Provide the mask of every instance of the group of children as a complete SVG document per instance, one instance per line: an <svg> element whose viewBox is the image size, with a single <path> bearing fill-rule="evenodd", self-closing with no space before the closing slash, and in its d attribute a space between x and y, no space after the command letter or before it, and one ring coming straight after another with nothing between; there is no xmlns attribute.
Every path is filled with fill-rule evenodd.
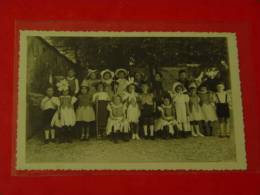
<svg viewBox="0 0 260 195"><path fill-rule="evenodd" d="M46 95L42 100L41 105L43 112L43 117L45 144L56 140L55 132L60 132L57 137L60 142L71 142L76 123L80 130L80 140L88 140L90 136L90 130L94 123L97 136L108 137L116 143L120 140L128 141L131 139L150 139L161 138L165 139L176 138L185 138L189 136L212 136L213 127L212 123L218 121L219 126L218 137L230 137L230 131L229 123L231 102L230 95L226 90L223 83L216 84L216 91L209 91L206 85L191 81L187 82L181 79L174 82L171 90L166 92L163 88L161 73L157 72L149 82L144 80L144 74L140 72L136 72L132 77L126 69L121 68L113 72L108 69L99 72L96 70L88 70L88 73L81 83L76 77L73 69L69 70L66 78L47 88ZM58 92L59 96L53 96Z"/></svg>

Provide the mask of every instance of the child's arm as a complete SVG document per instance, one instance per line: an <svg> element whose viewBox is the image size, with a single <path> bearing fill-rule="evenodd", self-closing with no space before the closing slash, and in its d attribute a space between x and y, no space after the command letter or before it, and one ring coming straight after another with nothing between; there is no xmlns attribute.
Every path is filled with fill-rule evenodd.
<svg viewBox="0 0 260 195"><path fill-rule="evenodd" d="M79 83L78 79L75 79L75 96L79 91Z"/></svg>
<svg viewBox="0 0 260 195"><path fill-rule="evenodd" d="M44 97L41 102L40 106L41 110L44 110L45 103L49 100L48 99Z"/></svg>

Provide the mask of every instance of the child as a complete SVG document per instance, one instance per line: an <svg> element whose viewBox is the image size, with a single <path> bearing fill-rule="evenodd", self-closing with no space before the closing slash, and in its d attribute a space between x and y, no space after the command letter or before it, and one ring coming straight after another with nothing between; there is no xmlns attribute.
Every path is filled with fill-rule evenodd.
<svg viewBox="0 0 260 195"><path fill-rule="evenodd" d="M76 116L77 120L80 125L81 129L81 135L80 139L83 141L84 140L88 140L89 138L89 134L90 126L91 122L95 121L95 114L92 103L92 99L91 95L88 91L89 89L87 86L83 85L81 85L81 92L78 97L78 107L76 111Z"/></svg>
<svg viewBox="0 0 260 195"><path fill-rule="evenodd" d="M141 93L142 91L142 86L144 74L141 72L135 72L134 76L134 80L136 87L136 92Z"/></svg>
<svg viewBox="0 0 260 195"><path fill-rule="evenodd" d="M178 123L178 129L181 130L177 133L178 135L178 137L187 137L189 130L189 118L188 120L189 113L189 109L188 105L189 101L189 96L186 94L184 94L184 90L185 90L184 86L179 82L177 82L173 84L173 91L174 91L172 99L175 106L176 112L176 119Z"/></svg>
<svg viewBox="0 0 260 195"><path fill-rule="evenodd" d="M81 84L81 86L84 85L82 86L87 86L89 89L88 93L93 95L96 91L96 86L98 82L101 82L99 81L101 80L97 79L97 70L95 70L89 69L86 78L84 78Z"/></svg>
<svg viewBox="0 0 260 195"><path fill-rule="evenodd" d="M117 77L118 87L118 93L121 94L125 91L128 84L128 78L127 80L128 72L126 69L120 68L121 69L117 69L115 72L115 76Z"/></svg>
<svg viewBox="0 0 260 195"><path fill-rule="evenodd" d="M121 96L117 95L113 97L112 102L107 105L107 109L109 112L109 116L107 124L107 135L111 135L111 137L115 144L116 143L117 143L121 132L122 134L123 132L124 136L123 140L126 141L130 140L129 139L128 134L129 127L126 118L126 107L122 102Z"/></svg>
<svg viewBox="0 0 260 195"><path fill-rule="evenodd" d="M74 109L74 105L77 100L77 98L69 94L69 85L67 81L68 80L63 80L58 83L57 84L58 89L62 94L59 98L58 109L54 115L54 116L51 122L51 126L55 126L61 128L63 138L59 141L64 142L68 142L70 143L72 141L71 136L71 131L76 122L76 117Z"/></svg>
<svg viewBox="0 0 260 195"><path fill-rule="evenodd" d="M100 73L101 77L101 80L104 84L104 91L106 91L109 95L111 99L112 97L113 92L112 88L112 84L114 80L113 81L114 73L108 69L106 69L104 70Z"/></svg>
<svg viewBox="0 0 260 195"><path fill-rule="evenodd" d="M54 92L54 90L52 86L49 86L46 90L46 96L42 99L41 104L41 109L43 112L43 116L44 134L44 142L45 144L49 143L49 141L55 142L55 128L54 130L51 126L51 121L56 111L58 104L58 98L53 96Z"/></svg>
<svg viewBox="0 0 260 195"><path fill-rule="evenodd" d="M193 83L189 85L189 93L190 91L189 103L190 109L189 107L190 113L190 118L191 130L192 136L199 136L203 137L204 136L200 131L200 126L201 122L203 119L203 115L200 104L200 98L197 93L197 87L195 83Z"/></svg>
<svg viewBox="0 0 260 195"><path fill-rule="evenodd" d="M110 101L110 97L108 93L108 92L105 91L105 84L101 82L97 84L97 90L95 94L94 94L92 98L92 102L95 104L96 118L96 132L98 137L103 137L103 136L105 132L107 121L108 116L108 112L106 108L109 101Z"/></svg>
<svg viewBox="0 0 260 195"><path fill-rule="evenodd" d="M199 90L198 93L198 94L200 98L200 102L203 115L205 129L205 133L203 133L207 136L212 136L213 134L213 130L212 123L216 121L217 121L217 119L215 107L214 102L213 93L208 91L206 85L201 85Z"/></svg>
<svg viewBox="0 0 260 195"><path fill-rule="evenodd" d="M137 102L138 96L138 95L135 91L135 87L136 87L134 83L130 83L127 88L127 92L124 98L125 98L126 104L128 105L127 110L127 118L129 125L130 123L130 128L132 131L132 139L136 139L138 140L140 139L139 134L139 124L140 110Z"/></svg>
<svg viewBox="0 0 260 195"><path fill-rule="evenodd" d="M231 98L228 92L226 90L225 92L225 87L223 83L219 83L218 85L217 83L217 91L215 95L215 101L217 117L218 117L220 126L220 130L219 137L230 137L230 127L229 125L230 113L229 109L231 109Z"/></svg>
<svg viewBox="0 0 260 195"><path fill-rule="evenodd" d="M174 106L171 101L171 97L169 96L165 96L163 99L163 103L158 108L158 109L161 113L161 117L159 121L159 125L158 128L163 131L162 133L162 137L163 139L167 139L171 136L169 135L173 136L174 134L175 129L177 130L176 112Z"/></svg>
<svg viewBox="0 0 260 195"><path fill-rule="evenodd" d="M69 69L66 80L68 81L69 87L72 93L72 95L76 95L79 91L79 83L77 78L75 78L75 71L73 69Z"/></svg>
<svg viewBox="0 0 260 195"><path fill-rule="evenodd" d="M154 114L156 106L153 93L151 93L149 87L148 83L143 83L142 88L142 94L140 95L141 107L141 117L143 126L144 134L145 139L147 139L149 136L152 139L156 138L154 136ZM150 133L148 137L148 135L148 126L150 131Z"/></svg>

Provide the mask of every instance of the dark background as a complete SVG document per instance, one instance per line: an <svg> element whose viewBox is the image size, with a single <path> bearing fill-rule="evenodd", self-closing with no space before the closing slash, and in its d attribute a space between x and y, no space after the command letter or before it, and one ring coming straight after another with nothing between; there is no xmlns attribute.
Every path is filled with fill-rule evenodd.
<svg viewBox="0 0 260 195"><path fill-rule="evenodd" d="M133 194L139 193L162 194L259 194L260 168L260 135L258 117L260 113L259 106L259 72L260 62L259 58L260 44L260 33L259 16L260 2L255 0L242 1L231 0L208 1L204 0L190 1L192 0L174 1L162 0L158 2L148 1L104 1L100 2L79 0L73 1L30 1L2 0L0 4L1 17L0 46L2 82L0 82L2 91L0 105L1 110L0 163L0 194L6 195L41 194ZM16 27L23 27L23 29L37 29L84 30L88 29L97 30L138 30L169 31L173 30L194 31L206 31L237 32L238 40L240 67L240 73L242 85L243 101L246 135L248 171L230 171L200 172L172 171L164 172L154 171L150 172L134 171L130 172L120 171L113 172L107 171L100 171L94 172L80 171L14 172L15 137L17 77L17 55L15 55L17 44L17 34ZM42 23L35 22L35 20L71 20L66 22ZM99 22L69 22L72 20L95 20ZM22 24L16 20L29 20L32 22Z"/></svg>

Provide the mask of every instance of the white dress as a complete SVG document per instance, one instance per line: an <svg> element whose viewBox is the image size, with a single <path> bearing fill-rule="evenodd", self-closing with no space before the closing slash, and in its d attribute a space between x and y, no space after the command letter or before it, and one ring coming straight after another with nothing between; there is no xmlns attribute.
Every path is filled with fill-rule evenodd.
<svg viewBox="0 0 260 195"><path fill-rule="evenodd" d="M74 126L76 122L76 115L74 109L74 105L77 100L77 98L73 96L60 96L59 99L58 105L59 107L55 114L54 115L51 122L51 126L61 127L66 126Z"/></svg>
<svg viewBox="0 0 260 195"><path fill-rule="evenodd" d="M196 95L197 96L191 96L190 99L190 121L202 121L204 118L200 104L200 97Z"/></svg>
<svg viewBox="0 0 260 195"><path fill-rule="evenodd" d="M140 110L138 105L136 104L137 105L130 104L127 109L127 119L129 123L137 123L139 122L140 114Z"/></svg>
<svg viewBox="0 0 260 195"><path fill-rule="evenodd" d="M208 122L209 121L213 122L216 121L217 121L216 109L214 103L213 103L214 101L213 96L209 93L200 93L199 96L200 96L201 104L201 108L203 115L204 121Z"/></svg>
<svg viewBox="0 0 260 195"><path fill-rule="evenodd" d="M175 105L176 110L176 114L177 122L182 123L188 123L189 121L189 120L187 116L186 104L189 102L189 96L187 94L183 94L184 93L180 94L175 94L173 98L173 101Z"/></svg>
<svg viewBox="0 0 260 195"><path fill-rule="evenodd" d="M128 132L130 128L129 129L129 124L127 120L125 118L125 114L126 108L124 104L116 105L112 103L110 103L109 105L108 103L107 110L109 111L110 115L107 122L106 132L108 136L112 131L112 130L117 131L124 132Z"/></svg>

